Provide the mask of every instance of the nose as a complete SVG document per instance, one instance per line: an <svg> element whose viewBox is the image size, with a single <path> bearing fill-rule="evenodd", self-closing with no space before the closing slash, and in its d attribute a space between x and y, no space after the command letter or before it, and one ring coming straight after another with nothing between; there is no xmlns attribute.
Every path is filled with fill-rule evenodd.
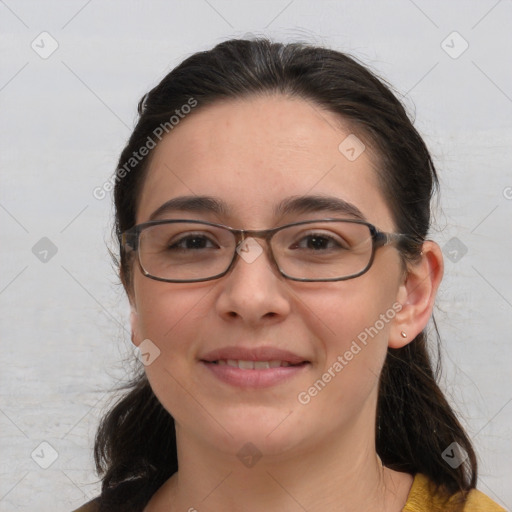
<svg viewBox="0 0 512 512"><path fill-rule="evenodd" d="M289 314L291 308L288 287L285 279L273 265L268 247L263 241L257 241L253 238L248 238L241 243L237 250L238 256L230 272L222 278L222 288L217 300L216 307L218 314L225 319L241 321L256 326L264 322L279 322Z"/></svg>

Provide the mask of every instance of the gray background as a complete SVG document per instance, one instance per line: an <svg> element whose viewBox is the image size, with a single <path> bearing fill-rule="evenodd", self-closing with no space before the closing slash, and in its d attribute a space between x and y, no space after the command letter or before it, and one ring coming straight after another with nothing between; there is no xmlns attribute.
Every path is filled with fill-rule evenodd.
<svg viewBox="0 0 512 512"><path fill-rule="evenodd" d="M0 219L2 230L0 286L1 327L0 480L0 510L69 511L97 493L99 486L92 469L91 447L98 418L111 396L107 391L134 366L127 326L128 308L108 255L112 212L110 197L97 201L91 192L107 180L135 121L136 104L140 97L183 58L226 39L254 33L288 41L305 40L354 53L394 85L413 115L433 154L441 176L442 189L432 237L445 249L446 269L436 312L444 345L444 370L442 385L476 445L480 461L480 488L505 507L512 508L511 382L512 273L511 269L512 151L511 1L291 1L240 1L216 0L168 1L0 1L0 37L1 43L0 96L1 170Z"/></svg>

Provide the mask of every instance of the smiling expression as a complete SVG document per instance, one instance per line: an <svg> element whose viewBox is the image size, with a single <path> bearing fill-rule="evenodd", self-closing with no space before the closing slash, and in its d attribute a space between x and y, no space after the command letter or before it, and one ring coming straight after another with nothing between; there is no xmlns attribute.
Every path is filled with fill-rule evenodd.
<svg viewBox="0 0 512 512"><path fill-rule="evenodd" d="M271 263L265 251L249 262L239 257L230 272L217 280L194 283L166 283L149 279L134 265L131 295L133 340L136 345L149 338L161 353L145 370L156 396L175 419L178 431L232 453L249 440L266 453L299 450L357 425L368 434L373 428L379 376L387 351L391 319L309 404L301 405L296 396L319 379L350 348L353 341L395 303L403 275L399 253L393 246L379 248L372 266L364 275L346 281L301 283L284 278ZM273 96L219 102L194 111L154 149L137 206L137 224L154 219L192 219L223 224L238 229L262 230L293 222L336 217L350 219L360 216L386 233L396 231L391 213L379 187L375 166L379 164L368 148L353 162L340 153L339 145L353 131L336 116L304 100Z"/></svg>

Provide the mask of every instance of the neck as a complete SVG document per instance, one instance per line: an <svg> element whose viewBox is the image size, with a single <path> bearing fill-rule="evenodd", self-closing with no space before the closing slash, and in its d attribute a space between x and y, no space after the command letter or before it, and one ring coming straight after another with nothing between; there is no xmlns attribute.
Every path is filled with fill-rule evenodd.
<svg viewBox="0 0 512 512"><path fill-rule="evenodd" d="M206 446L186 436L177 428L179 471L168 480L150 501L144 512L152 512L180 510L208 512L222 510L228 512L240 510L255 512L266 510L322 512L398 512L402 510L412 483L412 476L383 467L375 451L375 445L366 440L374 438L371 428L371 435L345 436L337 432L314 446L302 447L300 451L292 450L285 454L273 455L266 454L253 465L251 459L246 459L246 467L237 456L224 454L210 445Z"/></svg>

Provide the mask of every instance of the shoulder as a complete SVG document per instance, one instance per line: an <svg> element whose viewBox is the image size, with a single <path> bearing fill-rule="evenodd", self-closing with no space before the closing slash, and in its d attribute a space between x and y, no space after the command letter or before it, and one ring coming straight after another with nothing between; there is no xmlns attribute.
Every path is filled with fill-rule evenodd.
<svg viewBox="0 0 512 512"><path fill-rule="evenodd" d="M482 511L489 512L506 512L505 509L489 498L488 496L476 489L473 489L468 495L464 510L466 512L478 512Z"/></svg>
<svg viewBox="0 0 512 512"><path fill-rule="evenodd" d="M97 499L95 499L85 504L79 508L74 511L75 512L98 512L99 510L99 505Z"/></svg>
<svg viewBox="0 0 512 512"><path fill-rule="evenodd" d="M500 506L484 494L476 489L470 491L464 496L461 492L450 496L440 490L436 490L434 485L425 475L417 474L414 479L406 504L402 511L403 512L507 512Z"/></svg>

